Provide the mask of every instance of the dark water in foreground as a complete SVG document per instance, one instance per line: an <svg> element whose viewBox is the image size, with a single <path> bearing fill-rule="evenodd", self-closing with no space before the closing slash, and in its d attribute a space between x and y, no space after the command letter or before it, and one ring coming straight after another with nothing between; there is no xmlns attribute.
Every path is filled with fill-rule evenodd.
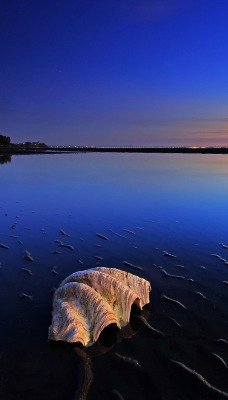
<svg viewBox="0 0 228 400"><path fill-rule="evenodd" d="M228 393L228 284L228 265L213 253L228 261L228 181L228 156L205 155L99 154L62 154L60 155L16 156L0 166L0 242L10 249L0 248L0 399L7 400L31 399L66 400L76 399L84 378L81 359L70 346L51 345L47 339L48 328L51 322L52 298L51 289L58 286L62 280L72 272L97 266L97 255L103 258L101 265L123 269L148 279L152 286L150 310L148 321L152 326L167 335L161 336L155 334L144 326L136 326L134 317L132 321L132 329L138 331L130 338L122 338L111 347L88 349L94 379L86 399L122 399L128 400L149 399L181 400L198 399L220 399L227 398L224 392ZM196 371L221 392L209 388L195 376L172 360L177 361ZM141 368L136 368L126 362L117 360L114 356L115 352L139 361ZM58 246L56 239L74 246L74 251ZM143 271L134 270L123 264L124 260L141 267ZM19 296L22 292L32 296L35 301L28 303ZM25 249L31 253L35 261L29 262L23 259ZM164 299L163 294L182 303L186 309ZM97 231L111 240L105 241L96 236ZM61 236L60 228L70 234L70 238ZM163 250L173 254L176 258L164 256ZM32 276L21 269L31 269ZM51 254L55 249L61 254ZM52 273L53 266L58 275Z"/></svg>

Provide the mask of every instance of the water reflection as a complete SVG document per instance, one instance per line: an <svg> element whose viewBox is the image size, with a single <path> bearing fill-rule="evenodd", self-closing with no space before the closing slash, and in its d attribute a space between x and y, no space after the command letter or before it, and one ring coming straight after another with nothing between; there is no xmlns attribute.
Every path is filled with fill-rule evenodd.
<svg viewBox="0 0 228 400"><path fill-rule="evenodd" d="M112 398L111 393L116 390L125 398L147 400L153 397L154 385L162 397L168 400L184 399L189 400L195 399L207 400L213 397L205 387L195 384L194 376L189 378L186 370L181 371L171 360L175 360L200 373L210 384L228 393L227 371L218 356L227 362L227 320L228 314L227 279L227 264L222 260L228 260L227 240L228 168L227 156L207 155L68 154L64 155L49 155L15 156L12 163L6 163L0 170L0 185L3 189L0 198L0 242L9 248L0 248L0 301L1 307L0 362L1 376L0 397L7 400L48 398L52 400L72 399L79 381L79 364L72 363L65 350L60 354L51 350L47 342L48 331L51 321L51 290L73 272L98 266L115 267L131 272L130 264L141 267L136 274L150 281L152 288L149 324L166 336L156 335L144 326L130 340L114 341L112 348L98 356L92 356L93 383L90 388L87 400ZM132 370L112 357L112 351L139 361L142 370ZM33 297L34 301L29 303L19 296L21 292ZM30 262L22 257L27 249L35 260ZM75 249L58 246L61 240ZM97 236L97 231L110 239L106 241ZM165 252L175 255L175 258L164 256ZM69 234L63 239L61 229ZM178 307L178 302L184 304L186 308ZM32 270L32 275L26 273L25 269ZM167 296L175 301L167 302Z"/></svg>
<svg viewBox="0 0 228 400"><path fill-rule="evenodd" d="M9 155L1 155L0 158L0 164L10 163L11 161L11 156Z"/></svg>
<svg viewBox="0 0 228 400"><path fill-rule="evenodd" d="M149 304L145 305L141 311L134 303L131 311L130 322L126 326L121 329L117 328L116 324L110 324L103 330L99 337L97 342L90 347L85 348L79 343L69 343L57 341L58 342L49 341L50 348L55 352L67 354L65 353L71 354L72 358L76 357L76 362L79 362L81 370L79 383L78 381L74 397L74 400L87 399L89 394L90 388L94 381L93 366L93 358L101 356L110 351L112 351L111 356L117 366L130 368L130 370L136 370L140 373L142 373L141 366L138 361L132 358L116 352L114 348L116 344L132 338L137 332L141 328L146 325L150 330L150 326L147 321L149 316L150 308ZM151 394L154 400L161 400L161 398L156 391L155 386ZM152 333L156 335L156 331L151 327Z"/></svg>

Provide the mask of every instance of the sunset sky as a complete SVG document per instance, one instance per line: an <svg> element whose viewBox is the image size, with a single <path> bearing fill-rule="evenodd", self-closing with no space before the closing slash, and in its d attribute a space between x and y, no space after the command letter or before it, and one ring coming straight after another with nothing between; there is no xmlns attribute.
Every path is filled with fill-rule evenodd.
<svg viewBox="0 0 228 400"><path fill-rule="evenodd" d="M51 145L97 145L190 146L194 145L211 146L228 145L228 0L222 0L1 0L0 21L1 58L0 65L0 134L9 135L14 142L39 140Z"/></svg>

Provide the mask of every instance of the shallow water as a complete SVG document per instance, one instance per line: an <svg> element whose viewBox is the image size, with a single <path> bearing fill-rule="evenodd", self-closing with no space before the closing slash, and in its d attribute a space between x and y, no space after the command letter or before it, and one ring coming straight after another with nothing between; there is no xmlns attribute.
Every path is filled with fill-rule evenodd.
<svg viewBox="0 0 228 400"><path fill-rule="evenodd" d="M0 248L0 314L1 318L0 343L0 398L5 400L32 399L75 399L83 381L83 370L80 358L70 346L52 345L47 339L47 333L51 320L52 300L51 289L58 286L62 280L72 272L96 266L98 256L104 257L100 265L120 268L148 279L152 286L150 310L148 321L153 327L165 333L165 336L157 336L144 326L137 326L138 330L131 338L121 338L111 347L89 350L93 375L93 381L86 399L119 399L120 393L125 400L146 399L186 400L191 399L223 399L225 395L208 388L193 375L171 360L176 360L199 373L212 385L224 392L228 392L228 370L216 354L228 364L228 344L217 339L228 340L228 265L212 254L217 254L228 261L228 249L220 245L228 245L228 158L222 155L128 154L87 154L12 156L11 161L0 165L0 242L10 249ZM131 365L117 360L114 356L115 352L137 360L142 367L134 369ZM74 251L58 246L56 239L74 246ZM163 294L186 305L186 309L164 299ZM30 262L23 259L24 250L30 251L34 261ZM124 265L124 260L144 269L140 272ZM19 295L23 293L33 296L33 301L29 304ZM96 236L98 232L111 240L106 241ZM163 250L173 254L176 258L164 256ZM60 229L70 234L70 237L61 236ZM181 275L183 279L165 275L164 271L171 275ZM21 268L31 269L32 276L25 272ZM54 266L59 275L51 273ZM131 327L136 328L133 317ZM55 249L61 254L51 254Z"/></svg>

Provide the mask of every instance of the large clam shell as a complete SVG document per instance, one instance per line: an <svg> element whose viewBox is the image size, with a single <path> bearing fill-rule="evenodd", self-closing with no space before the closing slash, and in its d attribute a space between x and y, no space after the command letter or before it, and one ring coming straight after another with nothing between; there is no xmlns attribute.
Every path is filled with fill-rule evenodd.
<svg viewBox="0 0 228 400"><path fill-rule="evenodd" d="M53 307L52 323L49 329L49 339L58 341L59 340L72 343L79 342L84 346L90 346L96 342L104 328L111 324L116 324L119 329L128 324L130 317L131 307L134 302L141 309L145 304L149 303L149 293L151 289L150 283L146 280L130 273L115 268L97 267L99 268L90 269L73 273L62 282L54 294Z"/></svg>

